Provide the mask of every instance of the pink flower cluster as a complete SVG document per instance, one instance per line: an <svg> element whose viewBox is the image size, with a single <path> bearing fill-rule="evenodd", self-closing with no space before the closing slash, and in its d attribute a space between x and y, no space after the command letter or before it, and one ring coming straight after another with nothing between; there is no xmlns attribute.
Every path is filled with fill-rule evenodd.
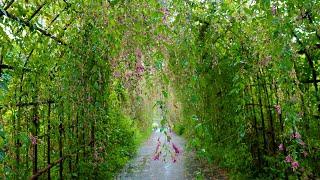
<svg viewBox="0 0 320 180"><path fill-rule="evenodd" d="M172 155L172 159L174 163L175 163L177 159L176 160L177 155L181 152L180 151L177 146L173 143L172 142L172 146L174 150L174 153Z"/></svg>
<svg viewBox="0 0 320 180"><path fill-rule="evenodd" d="M144 64L143 66L142 62L137 62L136 67L136 73L140 76L143 74L144 70Z"/></svg>
<svg viewBox="0 0 320 180"><path fill-rule="evenodd" d="M173 143L172 142L172 146L176 154L179 154L180 152L180 151L177 146Z"/></svg>
<svg viewBox="0 0 320 180"><path fill-rule="evenodd" d="M37 143L37 137L36 136L32 136L31 134L30 138L32 145L36 145Z"/></svg>
<svg viewBox="0 0 320 180"><path fill-rule="evenodd" d="M294 139L300 139L301 137L301 135L297 132L293 132L295 133L292 133L291 137Z"/></svg>
<svg viewBox="0 0 320 180"><path fill-rule="evenodd" d="M299 163L296 161L295 161L291 163L291 166L293 170L295 170L299 167Z"/></svg>
<svg viewBox="0 0 320 180"><path fill-rule="evenodd" d="M161 149L160 150L161 145L160 138L158 138L157 143L157 145L154 157L153 156L153 160L159 160L160 159Z"/></svg>
<svg viewBox="0 0 320 180"><path fill-rule="evenodd" d="M175 163L177 161L177 157L180 152L181 154L181 150L177 147L177 145L172 142L171 144L173 149L174 150L169 152L171 152L171 157L173 162ZM162 152L161 151L161 142L159 137L157 141L157 146L155 152L153 156L153 160L160 160L160 156ZM169 142L170 144L170 141Z"/></svg>
<svg viewBox="0 0 320 180"><path fill-rule="evenodd" d="M299 165L298 161L294 161L292 157L289 155L287 157L286 155L285 162L290 163L291 163L291 166L293 170L296 170L299 166Z"/></svg>
<svg viewBox="0 0 320 180"><path fill-rule="evenodd" d="M307 157L308 155L309 154L305 151L302 152L302 153L304 157Z"/></svg>
<svg viewBox="0 0 320 180"><path fill-rule="evenodd" d="M305 146L306 145L305 142L304 143L301 139L298 143L302 146Z"/></svg>
<svg viewBox="0 0 320 180"><path fill-rule="evenodd" d="M304 149L304 148L306 145L306 144L303 140L302 142L301 136L299 132L293 132L290 136L290 138L292 142L296 142L303 147L302 152L299 150L304 158L308 156L308 154ZM286 156L284 160L286 163L290 163L291 167L293 170L293 171L297 170L300 166L299 162L293 159L290 154ZM286 149L284 145L282 143L278 145L279 151L285 151Z"/></svg>
<svg viewBox="0 0 320 180"><path fill-rule="evenodd" d="M281 110L281 106L279 105L275 105L274 107L278 115L280 115L282 113Z"/></svg>
<svg viewBox="0 0 320 180"><path fill-rule="evenodd" d="M280 151L284 151L284 145L282 143L278 146Z"/></svg>
<svg viewBox="0 0 320 180"><path fill-rule="evenodd" d="M136 65L136 70L137 76L142 76L142 75L145 70L145 69L142 59L142 55L143 57L142 51L138 48L136 51L136 56L137 60Z"/></svg>
<svg viewBox="0 0 320 180"><path fill-rule="evenodd" d="M159 160L160 156L160 153L156 153L153 158L153 160Z"/></svg>
<svg viewBox="0 0 320 180"><path fill-rule="evenodd" d="M293 161L292 157L290 155L286 156L285 161L285 162L289 163Z"/></svg>

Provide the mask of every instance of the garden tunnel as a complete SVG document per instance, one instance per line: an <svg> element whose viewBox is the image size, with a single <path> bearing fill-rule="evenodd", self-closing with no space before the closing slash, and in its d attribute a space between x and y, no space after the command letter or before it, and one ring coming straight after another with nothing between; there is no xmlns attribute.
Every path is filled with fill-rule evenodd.
<svg viewBox="0 0 320 180"><path fill-rule="evenodd" d="M149 130L159 106L162 110L161 123L170 126L178 134L184 134L190 148L203 163L216 164L228 170L231 177L239 178L286 179L315 179L319 177L320 161L320 97L319 93L320 19L320 3L316 0L269 1L191 0L185 1L163 0L111 0L107 1L73 0L0 0L0 112L0 177L6 179L81 179L85 177L91 179L114 178L121 168L133 157L140 142L150 134Z"/></svg>

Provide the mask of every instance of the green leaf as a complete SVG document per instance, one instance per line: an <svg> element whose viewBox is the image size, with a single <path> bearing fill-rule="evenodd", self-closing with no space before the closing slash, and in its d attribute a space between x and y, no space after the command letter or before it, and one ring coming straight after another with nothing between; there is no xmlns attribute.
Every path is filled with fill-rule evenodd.
<svg viewBox="0 0 320 180"><path fill-rule="evenodd" d="M165 98L168 98L168 92L164 90L163 89L162 93Z"/></svg>
<svg viewBox="0 0 320 180"><path fill-rule="evenodd" d="M1 150L0 151L0 162L3 162L5 158L5 152Z"/></svg>

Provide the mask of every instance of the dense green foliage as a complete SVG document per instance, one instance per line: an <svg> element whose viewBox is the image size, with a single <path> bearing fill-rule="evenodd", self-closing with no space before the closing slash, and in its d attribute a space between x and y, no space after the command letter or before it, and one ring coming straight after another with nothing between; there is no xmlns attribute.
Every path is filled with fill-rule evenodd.
<svg viewBox="0 0 320 180"><path fill-rule="evenodd" d="M141 30L145 25L140 13L146 11L138 1L127 4L123 2L114 3L82 1L76 2L60 1L32 1L28 2L20 1L0 1L1 7L1 37L1 119L0 130L1 134L0 169L1 178L16 179L20 177L29 178L45 177L84 178L112 178L134 154L138 143L149 133L148 129L153 118L153 102L157 95L151 88L150 83L154 81L151 75L147 79L142 76L144 72L143 61L148 58L148 54L142 57L142 48L146 49L154 43L146 33ZM147 16L151 13L145 12Z"/></svg>
<svg viewBox="0 0 320 180"><path fill-rule="evenodd" d="M162 124L167 124L188 138L190 149L195 150L199 158L209 163L216 163L225 168L236 178L260 177L264 179L313 178L319 177L320 161L320 95L318 87L319 78L320 34L320 2L316 0L265 1L197 0L180 1L176 0L121 0L99 1L80 0L76 1L0 0L0 106L1 110L0 129L0 175L10 180L20 177L47 178L53 177L76 178L112 178L134 154L137 145L147 134L158 106L162 109Z"/></svg>
<svg viewBox="0 0 320 180"><path fill-rule="evenodd" d="M180 100L183 104L183 115L184 119L181 123L190 138L190 145L196 149L199 156L210 162L217 162L223 167L229 168L235 172L253 172L247 176L261 176L265 178L311 178L318 177L320 168L319 159L320 151L319 100L318 81L320 48L319 50L320 36L319 1L310 0L308 1L266 1L258 2L250 1L236 2L228 1L217 3L208 1L201 3L191 2L187 5L185 14L188 18L176 17L180 25L175 29L177 42L171 54L170 65L176 76L174 83L179 91Z"/></svg>

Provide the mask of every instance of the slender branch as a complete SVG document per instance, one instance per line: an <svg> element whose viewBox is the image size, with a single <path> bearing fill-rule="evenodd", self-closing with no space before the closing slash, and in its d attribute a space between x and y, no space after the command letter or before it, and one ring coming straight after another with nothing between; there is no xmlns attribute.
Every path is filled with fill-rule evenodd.
<svg viewBox="0 0 320 180"><path fill-rule="evenodd" d="M306 58L311 69L312 73L312 78L313 82L316 92L318 92L317 81L317 73L314 66L314 63L311 56L303 43L294 31L292 31L293 36L295 37L298 43L301 47L302 48L301 51L302 52L306 55Z"/></svg>
<svg viewBox="0 0 320 180"><path fill-rule="evenodd" d="M48 100L41 101L35 102L23 102L15 104L13 104L1 105L0 108L1 109L5 107L12 106L23 107L30 106L34 106L45 105L51 103L49 104L54 104L55 102L54 100L50 99Z"/></svg>
<svg viewBox="0 0 320 180"><path fill-rule="evenodd" d="M31 21L40 11L46 4L46 2L43 3L43 4L39 6L37 10L29 17L28 21Z"/></svg>
<svg viewBox="0 0 320 180"><path fill-rule="evenodd" d="M273 109L275 107L270 105L265 105L253 103L247 103L249 104L245 104L245 106L256 106L269 108Z"/></svg>
<svg viewBox="0 0 320 180"><path fill-rule="evenodd" d="M47 100L45 101L33 102L31 102L19 103L15 105L19 107L32 106L36 106L50 103L51 104L56 103L52 100Z"/></svg>
<svg viewBox="0 0 320 180"><path fill-rule="evenodd" d="M0 71L2 71L2 69L8 69L13 70L17 68L15 67L10 65L4 64L2 64L2 59L1 57ZM22 69L23 69L24 73L26 71L31 71L31 69L27 68L26 67L28 61L32 54L34 50L35 49L32 49L29 54L25 63Z"/></svg>
<svg viewBox="0 0 320 180"><path fill-rule="evenodd" d="M6 10L13 4L14 0L12 0L5 6L4 10Z"/></svg>
<svg viewBox="0 0 320 180"><path fill-rule="evenodd" d="M7 69L12 70L16 69L16 67L10 65L4 64L0 64L0 68L1 72L3 69ZM28 72L32 70L28 68L23 68L23 72L24 71Z"/></svg>
<svg viewBox="0 0 320 180"><path fill-rule="evenodd" d="M15 68L13 66L4 64L0 64L0 70L4 69L8 69L12 70Z"/></svg>
<svg viewBox="0 0 320 180"><path fill-rule="evenodd" d="M320 82L319 78L318 80L304 80L300 82L302 83L306 83L304 84L313 83L315 82L318 83Z"/></svg>
<svg viewBox="0 0 320 180"><path fill-rule="evenodd" d="M318 31L316 31L316 35L318 39L319 41L320 39L320 33L319 35Z"/></svg>
<svg viewBox="0 0 320 180"><path fill-rule="evenodd" d="M61 162L62 162L69 156L64 156L66 157L63 157L50 164L47 164L49 165L45 168L37 172L36 174L32 175L30 179L34 180L35 179L36 179L41 175L49 170L53 167L60 163Z"/></svg>
<svg viewBox="0 0 320 180"><path fill-rule="evenodd" d="M32 49L29 53L27 58L24 64L23 68L25 69L28 63L30 58L34 51L34 49Z"/></svg>
<svg viewBox="0 0 320 180"><path fill-rule="evenodd" d="M54 23L62 13L70 8L70 4L66 4L68 5L58 14L53 18L49 24L50 25ZM67 2L66 1L66 3L67 3ZM64 28L64 30L65 30L65 29Z"/></svg>
<svg viewBox="0 0 320 180"><path fill-rule="evenodd" d="M40 28L36 26L31 24L29 21L25 21L9 13L8 11L4 10L2 11L0 11L0 18L3 15L23 25L24 26L29 27L31 29L36 30L41 33L41 34L50 38L63 45L67 45L63 41L52 34L51 34L45 30Z"/></svg>
<svg viewBox="0 0 320 180"><path fill-rule="evenodd" d="M62 0L68 5L66 6L71 6L71 4L65 0Z"/></svg>

